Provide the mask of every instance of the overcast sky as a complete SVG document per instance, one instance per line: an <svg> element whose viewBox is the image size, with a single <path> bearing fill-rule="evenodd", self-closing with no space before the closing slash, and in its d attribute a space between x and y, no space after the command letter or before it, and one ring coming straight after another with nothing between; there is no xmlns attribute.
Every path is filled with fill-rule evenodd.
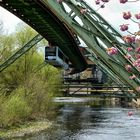
<svg viewBox="0 0 140 140"><path fill-rule="evenodd" d="M121 4L120 5L119 0L110 0L110 2L106 4L104 9L99 9L98 12L110 23L116 28L119 29L119 25L125 23L132 24L131 28L129 29L132 31L134 31L138 29L136 25L129 21L123 20L122 16L122 12L127 11L131 11L135 14L136 13L140 13L140 6L137 5L140 5L140 1L138 2L132 3L132 2L125 4ZM15 30L16 25L20 22L22 21L7 11L0 7L0 18L4 23L4 27L6 28L7 32L11 32ZM98 6L95 5L95 0L85 0L89 3L90 3L95 10L98 9Z"/></svg>
<svg viewBox="0 0 140 140"><path fill-rule="evenodd" d="M7 32L13 32L15 29L16 25L20 22L23 22L21 20L6 10L1 7L0 8L0 18L3 22L5 28Z"/></svg>

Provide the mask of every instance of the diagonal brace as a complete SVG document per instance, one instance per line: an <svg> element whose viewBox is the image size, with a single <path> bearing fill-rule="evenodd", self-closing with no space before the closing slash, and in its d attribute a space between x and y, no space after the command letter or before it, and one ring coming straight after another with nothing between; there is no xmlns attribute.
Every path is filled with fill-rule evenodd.
<svg viewBox="0 0 140 140"><path fill-rule="evenodd" d="M13 63L24 54L28 51L35 45L43 39L43 37L39 34L38 34L26 44L14 54L5 61L4 63L0 64L0 72L1 72L8 67Z"/></svg>

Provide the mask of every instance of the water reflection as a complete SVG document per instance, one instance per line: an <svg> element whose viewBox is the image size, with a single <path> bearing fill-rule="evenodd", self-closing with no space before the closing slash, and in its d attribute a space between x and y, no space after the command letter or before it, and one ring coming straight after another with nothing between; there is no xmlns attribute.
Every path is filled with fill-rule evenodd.
<svg viewBox="0 0 140 140"><path fill-rule="evenodd" d="M21 140L139 140L140 138L140 132L139 134L140 126L140 119L139 110L134 109L130 108L123 108L117 105L118 106L112 106L110 101L108 100L89 100L85 99L84 101L80 102L80 99L61 99L61 101L58 98L57 100L59 103L57 107L58 114L54 120L54 126L45 132L42 133L33 137L28 137ZM127 114L130 110L134 112L134 115L130 117ZM63 100L65 102L61 103Z"/></svg>

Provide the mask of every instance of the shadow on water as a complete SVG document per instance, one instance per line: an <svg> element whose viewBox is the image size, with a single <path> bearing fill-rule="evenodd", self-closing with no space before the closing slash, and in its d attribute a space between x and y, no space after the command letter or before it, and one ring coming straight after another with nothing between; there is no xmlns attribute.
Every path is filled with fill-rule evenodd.
<svg viewBox="0 0 140 140"><path fill-rule="evenodd" d="M54 123L54 125L45 132L42 132L41 134L31 137L19 139L22 140L95 140L133 140L131 139L139 140L140 135L138 130L140 130L140 126L139 125L140 121L139 110L134 109L130 108L125 108L114 104L112 105L110 101L111 100L99 100L101 99L95 100L96 99L91 100L76 98L62 98L55 100L57 102L56 113L57 111L56 116L52 119ZM129 117L127 114L129 110L131 110L135 113L134 116Z"/></svg>

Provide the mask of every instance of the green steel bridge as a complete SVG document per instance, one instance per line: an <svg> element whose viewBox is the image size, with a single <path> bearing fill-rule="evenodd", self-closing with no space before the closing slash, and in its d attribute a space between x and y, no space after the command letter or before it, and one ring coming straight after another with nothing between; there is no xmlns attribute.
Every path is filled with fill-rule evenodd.
<svg viewBox="0 0 140 140"><path fill-rule="evenodd" d="M65 0L61 1L53 0L0 0L0 6L6 9L18 17L29 25L40 34L37 35L6 61L0 65L0 72L7 68L11 64L17 59L28 51L32 47L44 38L53 44L61 48L61 49L68 57L74 68L74 73L82 72L89 66L85 58L86 56L97 65L115 81L119 85L125 85L129 87L128 94L132 97L139 97L139 92L135 89L140 86L140 81L139 70L133 66L132 62L133 62L134 58L132 56L131 60L126 59L124 55L128 54L127 53L127 47L131 45L126 43L122 40L122 36L100 15L89 5L83 0ZM79 38L81 38L85 43L87 45L86 50L88 53L88 55L84 56L80 50L79 44ZM118 55L109 56L106 51L106 48L110 48L110 47L115 46L118 50ZM125 67L126 64L132 65L134 74L138 75L136 79L130 79L131 73L126 70ZM129 94L129 90L134 91L134 92Z"/></svg>

